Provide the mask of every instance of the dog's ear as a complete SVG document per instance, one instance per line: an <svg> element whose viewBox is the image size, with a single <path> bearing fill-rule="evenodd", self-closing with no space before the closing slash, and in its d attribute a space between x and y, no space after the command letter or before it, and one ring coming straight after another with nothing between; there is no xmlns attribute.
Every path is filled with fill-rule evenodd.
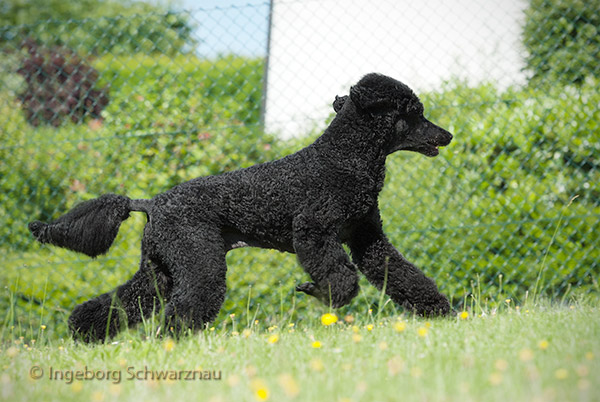
<svg viewBox="0 0 600 402"><path fill-rule="evenodd" d="M388 94L382 94L381 92L365 86L355 85L350 88L350 98L360 112L375 113L384 113L395 108L394 102L390 100Z"/></svg>
<svg viewBox="0 0 600 402"><path fill-rule="evenodd" d="M332 105L335 112L336 113L338 113L342 108L348 98L348 96L340 96L342 97L336 96L334 101Z"/></svg>

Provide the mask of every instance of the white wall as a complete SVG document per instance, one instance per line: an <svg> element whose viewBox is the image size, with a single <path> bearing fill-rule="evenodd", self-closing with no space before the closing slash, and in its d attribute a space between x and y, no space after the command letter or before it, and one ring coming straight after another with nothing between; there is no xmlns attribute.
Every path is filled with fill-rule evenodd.
<svg viewBox="0 0 600 402"><path fill-rule="evenodd" d="M417 92L438 87L444 81L456 76L472 82L492 81L503 87L524 81L520 29L525 5L522 0L318 0L273 0L265 118L266 129L286 137L303 134L327 117L332 110L330 106L336 94L347 94L350 86L368 72L380 72L401 80Z"/></svg>

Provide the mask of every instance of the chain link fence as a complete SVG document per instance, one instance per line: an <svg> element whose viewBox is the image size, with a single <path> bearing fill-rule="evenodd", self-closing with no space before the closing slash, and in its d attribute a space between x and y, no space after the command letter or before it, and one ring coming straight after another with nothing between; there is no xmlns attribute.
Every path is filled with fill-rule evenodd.
<svg viewBox="0 0 600 402"><path fill-rule="evenodd" d="M269 114L287 99L297 105L296 93L273 83L294 85L292 63L317 66L326 61L291 51L278 53L277 41L307 38L314 48L345 43L352 29L330 29L324 37L310 37L341 6L336 2L327 15L312 14L314 24L298 25L282 17L283 6L309 8L321 2L302 1L282 2L79 20L45 20L29 25L0 26L0 246L3 257L1 305L6 326L36 327L44 323L59 336L66 333L66 318L73 306L126 281L137 269L140 239L145 218L137 213L125 222L110 253L92 260L68 251L37 245L27 231L28 221L53 219L77 203L109 191L146 199L176 184L203 175L216 174L285 156L316 139L329 113L315 107L314 117L280 113L269 122ZM522 68L489 66L504 75L521 74L512 84L501 84L497 75L475 82L459 76L419 90L428 118L455 134L454 142L433 159L405 152L389 156L386 184L380 200L385 229L398 249L427 273L458 307L472 303L471 295L476 294L478 302L492 304L510 298L520 302L534 293L556 298L597 294L600 269L600 126L598 1L575 3L557 0L530 0L516 21ZM241 249L228 253L228 295L217 325L226 325L229 313L270 324L304 317L312 309L325 310L315 301L294 293L294 286L308 278L292 255L267 250ZM434 75L439 55L422 52L420 59L405 59L406 45L395 43L364 58L351 56L345 62L354 80L397 57L413 72L412 79ZM340 313L364 312L376 307L395 314L394 305L377 306L379 294L363 279L359 296ZM328 90L323 106L349 90L349 84L332 90L314 66L295 78L316 92ZM470 40L459 24L404 39L418 45L448 36ZM408 31L378 16L370 21L386 36ZM280 130L295 119L303 119L303 135L291 138ZM374 11L371 3L354 1L363 8L356 21ZM414 2L389 2L408 14ZM393 76L412 86L400 69ZM472 14L492 18L482 9Z"/></svg>

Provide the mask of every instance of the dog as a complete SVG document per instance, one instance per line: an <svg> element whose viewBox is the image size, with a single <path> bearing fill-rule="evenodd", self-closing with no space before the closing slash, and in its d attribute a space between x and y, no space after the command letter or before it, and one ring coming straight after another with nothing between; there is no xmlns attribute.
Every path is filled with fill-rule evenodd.
<svg viewBox="0 0 600 402"><path fill-rule="evenodd" d="M295 288L335 308L346 305L358 294L358 270L378 289L383 289L394 302L419 315L428 316L450 314L451 307L446 297L439 292L435 282L402 256L388 240L382 228L378 199L384 183L386 157L398 150L414 151L433 158L452 140L452 134L424 118L424 106L408 86L387 76L371 73L359 80L346 96L336 97L333 106L336 115L324 132L313 144L281 159L218 175L197 178L178 185L150 199L131 199L122 195L109 194L84 202L51 223L33 222L29 224L30 231L39 242L51 244L95 257L108 251L118 232L120 225L134 210L148 215L142 238L140 267L130 280L111 291L76 306L69 319L69 326L74 336L85 341L103 341L125 327L136 325L163 305L165 326L173 331L202 328L215 319L225 298L226 288L226 252L241 247L260 247L295 253L299 262L312 280ZM352 259L342 247L348 245Z"/></svg>

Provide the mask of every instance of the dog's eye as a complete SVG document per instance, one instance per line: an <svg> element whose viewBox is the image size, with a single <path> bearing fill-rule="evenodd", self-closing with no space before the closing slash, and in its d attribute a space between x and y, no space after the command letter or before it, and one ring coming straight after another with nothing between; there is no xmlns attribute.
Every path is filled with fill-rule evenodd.
<svg viewBox="0 0 600 402"><path fill-rule="evenodd" d="M408 128L409 127L407 122L403 119L401 119L397 121L396 126L396 131L397 133L401 133L405 132Z"/></svg>

